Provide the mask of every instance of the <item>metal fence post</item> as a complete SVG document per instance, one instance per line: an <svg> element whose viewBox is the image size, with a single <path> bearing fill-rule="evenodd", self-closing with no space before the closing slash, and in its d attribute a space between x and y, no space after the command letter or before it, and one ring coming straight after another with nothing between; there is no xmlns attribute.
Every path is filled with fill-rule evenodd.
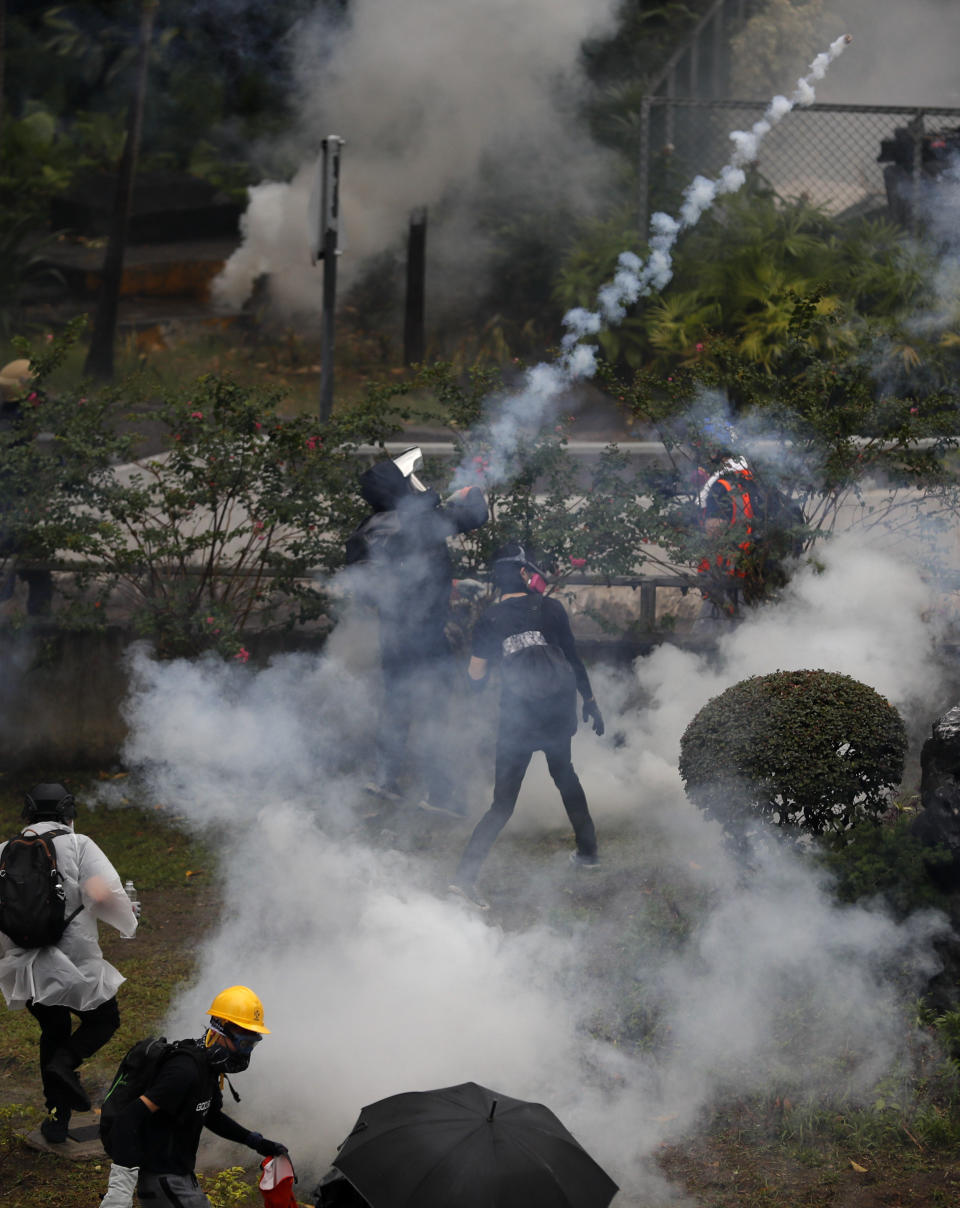
<svg viewBox="0 0 960 1208"><path fill-rule="evenodd" d="M637 190L638 226L641 238L646 238L649 219L650 155L650 126L651 104L650 98L645 95L641 98L639 121L639 140L637 173L638 177Z"/></svg>
<svg viewBox="0 0 960 1208"><path fill-rule="evenodd" d="M917 110L914 116L907 124L912 143L912 152L909 221L910 229L914 235L919 235L922 227L919 203L921 199L922 183L922 149L924 133L924 110Z"/></svg>

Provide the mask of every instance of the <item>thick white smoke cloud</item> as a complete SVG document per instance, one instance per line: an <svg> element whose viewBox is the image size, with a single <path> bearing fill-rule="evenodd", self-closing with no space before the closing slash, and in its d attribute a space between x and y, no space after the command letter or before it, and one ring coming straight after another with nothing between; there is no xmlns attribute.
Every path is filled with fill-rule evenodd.
<svg viewBox="0 0 960 1208"><path fill-rule="evenodd" d="M595 690L620 745L581 732L573 753L598 826L606 867L596 875L619 887L629 910L612 893L606 917L582 929L558 931L549 924L569 886L569 828L536 757L515 818L495 848L486 874L497 888L492 916L479 916L443 896L463 833L401 850L363 821L361 782L370 774L373 695L369 632L347 621L322 656L285 656L261 671L209 662L155 665L141 652L130 704L128 758L160 799L198 829L210 828L226 868L224 902L198 955L196 981L174 1003L168 1035L197 1034L212 993L238 981L261 993L272 1033L238 1083L244 1098L236 1117L290 1144L299 1169L321 1172L364 1103L393 1092L472 1080L548 1103L624 1187L618 1204L676 1202L654 1163L658 1145L683 1135L722 1094L744 1094L777 1084L823 1090L840 1053L848 1073L842 1089L854 1099L901 1057L906 1037L889 968L932 972L931 940L942 924L930 914L897 925L880 910L834 906L822 878L799 856L771 847L745 884L727 858L716 831L685 799L676 766L680 733L704 701L746 674L814 665L860 677L901 706L934 716L945 704L933 633L924 621L932 600L911 566L840 540L825 553L823 574L801 571L782 605L765 609L720 641L716 658L664 647L636 664L633 676L595 674ZM667 885L694 927L671 951L640 952L621 973L659 1014L670 1041L645 1058L591 1037L590 1024L616 1010L611 987L594 972L598 954L619 948L647 878ZM784 1001L815 1013L799 1050L783 1027ZM463 752L484 743L471 700L460 702ZM557 856L531 866L524 834L558 839ZM490 762L470 792L474 821L489 797Z"/></svg>
<svg viewBox="0 0 960 1208"><path fill-rule="evenodd" d="M960 41L960 10L952 0L912 0L908 6L896 0L828 0L825 13L836 18L856 39L857 53L842 73L831 77L822 90L821 99L827 102L878 105L960 106L960 80L957 73L956 48Z"/></svg>
<svg viewBox="0 0 960 1208"><path fill-rule="evenodd" d="M218 301L237 307L248 297L258 271L271 270L271 293L289 309L318 309L321 273L308 265L307 208L313 164L326 134L344 137L341 207L347 249L339 264L344 285L370 256L392 249L404 232L412 209L430 207L431 297L439 300L444 283L455 277L457 287L475 290L482 246L477 234L464 219L464 210L491 170L501 177L505 194L562 197L568 206L588 205L603 171L601 158L577 123L572 106L580 86L578 56L583 39L611 28L614 0L532 0L522 5L496 0L480 5L464 0L355 0L345 26L332 27L322 9L298 28L294 52L300 128L291 134L294 154L306 164L290 184L271 182L253 188L244 224L244 242L214 286Z"/></svg>

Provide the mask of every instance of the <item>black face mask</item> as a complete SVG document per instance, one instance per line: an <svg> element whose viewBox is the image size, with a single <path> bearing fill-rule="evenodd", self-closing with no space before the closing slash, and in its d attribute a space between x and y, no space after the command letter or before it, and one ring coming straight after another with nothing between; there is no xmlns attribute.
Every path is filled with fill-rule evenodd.
<svg viewBox="0 0 960 1208"><path fill-rule="evenodd" d="M208 1066L213 1070L229 1073L237 1073L245 1071L248 1067L250 1062L250 1052L231 1052L226 1045L214 1043L206 1048Z"/></svg>
<svg viewBox="0 0 960 1208"><path fill-rule="evenodd" d="M224 1068L230 1073L236 1073L245 1071L249 1067L251 1054L248 1052L244 1053L234 1052L228 1054Z"/></svg>
<svg viewBox="0 0 960 1208"><path fill-rule="evenodd" d="M213 1044L208 1047L208 1061L212 1069L222 1070L228 1073L237 1073L245 1071L249 1066L253 1049L259 1039L251 1041L245 1037L240 1037L231 1029L226 1028L222 1034L236 1047L232 1051L227 1044Z"/></svg>

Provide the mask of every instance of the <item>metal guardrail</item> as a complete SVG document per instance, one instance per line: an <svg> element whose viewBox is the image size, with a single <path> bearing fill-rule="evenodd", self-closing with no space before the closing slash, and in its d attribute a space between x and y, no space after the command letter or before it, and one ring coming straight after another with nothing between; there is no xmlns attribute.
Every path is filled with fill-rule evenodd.
<svg viewBox="0 0 960 1208"><path fill-rule="evenodd" d="M562 575L553 586L561 590L566 587L627 588L640 592L639 620L643 629L653 629L655 625L657 592L661 588L677 588L684 594L696 587L696 575L692 570L689 575L610 575L575 573ZM18 572L60 574L89 573L104 569L100 564L80 561L51 560L46 562L34 561L17 562L15 567L6 573ZM217 573L219 578L276 578L287 572L266 568L224 568ZM198 575L205 573L205 567L186 566L177 570L177 574ZM489 578L485 573L474 576L484 582Z"/></svg>

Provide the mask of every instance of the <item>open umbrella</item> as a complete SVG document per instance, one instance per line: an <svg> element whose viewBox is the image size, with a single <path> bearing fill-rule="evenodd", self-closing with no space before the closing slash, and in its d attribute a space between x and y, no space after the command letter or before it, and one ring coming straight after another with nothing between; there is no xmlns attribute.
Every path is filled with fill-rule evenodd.
<svg viewBox="0 0 960 1208"><path fill-rule="evenodd" d="M333 1163L373 1208L606 1208L619 1188L546 1106L505 1096L471 1082L430 1091L401 1093L364 1107Z"/></svg>

